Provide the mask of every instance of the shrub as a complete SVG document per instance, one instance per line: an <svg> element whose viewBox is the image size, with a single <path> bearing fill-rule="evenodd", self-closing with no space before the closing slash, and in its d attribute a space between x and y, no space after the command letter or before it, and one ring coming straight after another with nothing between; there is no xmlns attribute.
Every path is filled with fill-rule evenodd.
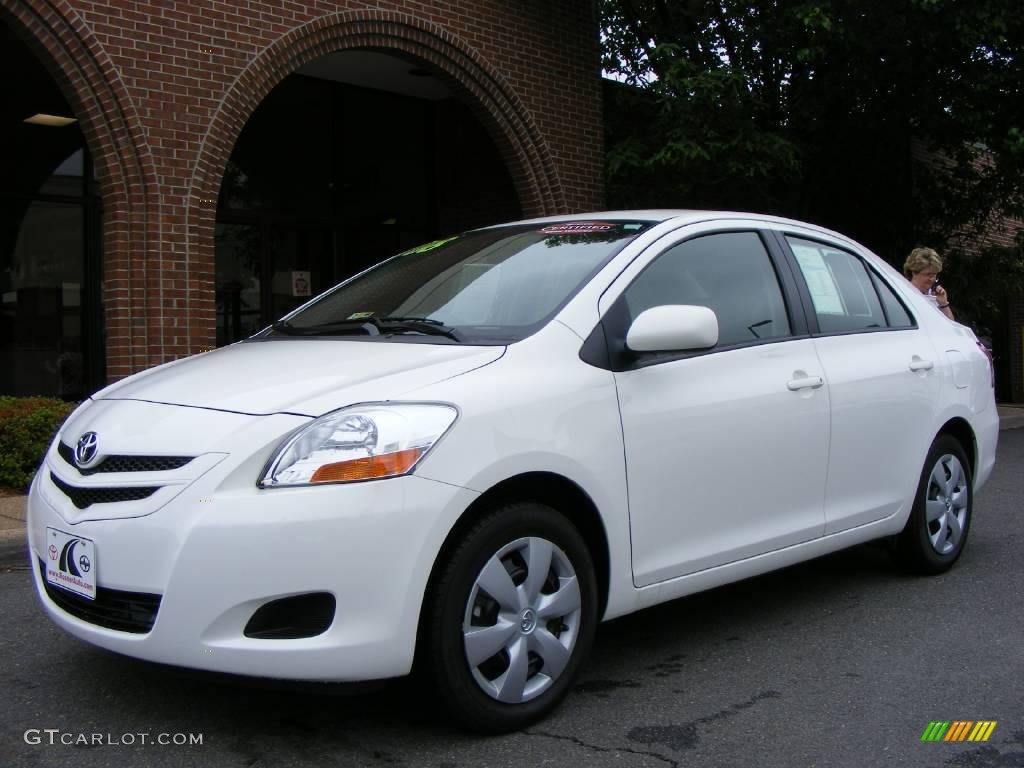
<svg viewBox="0 0 1024 768"><path fill-rule="evenodd" d="M0 396L0 485L20 490L27 490L34 473L39 466L54 435L66 417L73 411L77 404L44 397L22 397Z"/></svg>

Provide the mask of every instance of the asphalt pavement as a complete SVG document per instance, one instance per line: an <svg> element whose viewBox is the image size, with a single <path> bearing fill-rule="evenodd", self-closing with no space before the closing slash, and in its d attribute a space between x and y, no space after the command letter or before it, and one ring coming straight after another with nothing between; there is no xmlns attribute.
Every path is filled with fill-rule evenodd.
<svg viewBox="0 0 1024 768"><path fill-rule="evenodd" d="M1003 432L995 472L978 496L968 546L953 571L935 578L910 577L894 567L883 545L866 545L604 623L579 683L554 715L527 730L492 739L458 733L439 714L430 694L403 680L358 696L341 686L288 686L182 670L109 654L64 634L42 614L26 566L0 570L0 766L155 768L317 766L429 767L530 766L757 768L922 766L940 768L1024 768L1024 576L1020 519L1024 484L1024 429ZM932 722L995 722L987 742L921 741Z"/></svg>

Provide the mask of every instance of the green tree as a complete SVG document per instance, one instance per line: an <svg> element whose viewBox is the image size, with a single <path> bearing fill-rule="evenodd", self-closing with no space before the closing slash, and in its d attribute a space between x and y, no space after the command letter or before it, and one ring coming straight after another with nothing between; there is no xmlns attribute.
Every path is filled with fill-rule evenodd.
<svg viewBox="0 0 1024 768"><path fill-rule="evenodd" d="M951 234L978 231L994 216L1021 215L1024 203L1024 14L1010 0L833 0L801 1L602 0L604 70L633 88L609 86L608 129L609 198L612 205L664 205L753 209L804 218L851 234L896 264L917 243L941 246Z"/></svg>

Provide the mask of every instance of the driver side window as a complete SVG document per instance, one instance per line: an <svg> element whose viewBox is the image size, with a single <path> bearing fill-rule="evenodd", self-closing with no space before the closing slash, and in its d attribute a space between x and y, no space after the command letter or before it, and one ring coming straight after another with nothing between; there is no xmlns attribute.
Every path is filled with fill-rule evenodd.
<svg viewBox="0 0 1024 768"><path fill-rule="evenodd" d="M680 243L658 256L624 292L630 322L646 309L665 304L699 305L711 308L719 319L719 342L717 348L789 336L791 330L780 285L769 255L756 232L731 232L705 235Z"/></svg>

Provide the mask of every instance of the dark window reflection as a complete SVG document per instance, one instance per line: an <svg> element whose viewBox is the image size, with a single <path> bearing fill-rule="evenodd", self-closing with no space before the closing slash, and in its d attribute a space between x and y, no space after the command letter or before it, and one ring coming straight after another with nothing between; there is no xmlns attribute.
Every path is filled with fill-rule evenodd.
<svg viewBox="0 0 1024 768"><path fill-rule="evenodd" d="M38 201L30 204L24 214L13 250L8 252L0 284L3 300L3 346L0 357L13 361L13 366L1 366L0 391L24 395L37 394L77 397L84 391L81 309L82 285L82 206Z"/></svg>
<svg viewBox="0 0 1024 768"><path fill-rule="evenodd" d="M216 280L217 344L222 345L253 334L261 328L261 311L262 305L260 276L262 239L258 226L242 224L220 224L215 228Z"/></svg>
<svg viewBox="0 0 1024 768"><path fill-rule="evenodd" d="M235 145L222 182L216 229L217 344L241 340L344 279L407 248L466 229L518 219L521 211L508 173L499 154L477 119L457 99L412 96L301 74L285 78L256 109Z"/></svg>
<svg viewBox="0 0 1024 768"><path fill-rule="evenodd" d="M42 395L79 399L103 384L100 291L99 207L89 155L78 123L57 127L25 123L25 119L40 113L72 117L71 109L49 75L24 44L7 28L0 26L0 70L18 75L7 79L0 114L0 142L10 150L5 160L4 182L0 189L0 394Z"/></svg>

